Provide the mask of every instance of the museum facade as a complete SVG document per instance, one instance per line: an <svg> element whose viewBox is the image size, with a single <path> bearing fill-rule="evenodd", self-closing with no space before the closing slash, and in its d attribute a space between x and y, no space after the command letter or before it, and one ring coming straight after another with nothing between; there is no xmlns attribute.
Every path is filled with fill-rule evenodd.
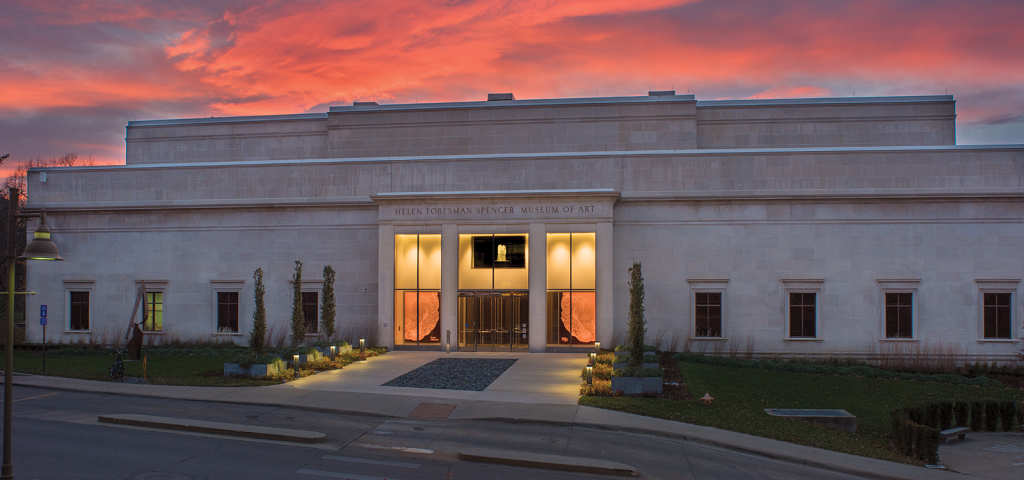
<svg viewBox="0 0 1024 480"><path fill-rule="evenodd" d="M1024 145L955 145L955 101L949 96L702 101L672 92L650 92L649 96L515 101L511 94L493 94L481 102L389 105L362 102L313 114L128 122L126 165L32 169L28 176L28 208L43 209L65 262L34 262L28 276L30 313L48 304L47 340L108 342L125 333L138 286L144 282L154 315L144 328L151 341L217 339L246 343L253 313L253 271L263 268L270 333L281 339L289 330L295 260L302 261L303 312L316 338L324 265L336 270L337 326L343 337L366 337L396 349L574 351L623 342L627 325L629 267L639 261L645 281L648 341L669 349L795 356L846 355L868 357L894 351L953 351L978 360L1009 360L1019 350L1022 327L1021 277L1024 273ZM42 341L42 325L29 321L28 341Z"/></svg>

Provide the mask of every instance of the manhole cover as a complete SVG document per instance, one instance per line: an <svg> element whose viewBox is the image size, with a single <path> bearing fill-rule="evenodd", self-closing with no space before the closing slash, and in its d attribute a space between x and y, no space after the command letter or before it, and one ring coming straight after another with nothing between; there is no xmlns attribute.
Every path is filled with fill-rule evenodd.
<svg viewBox="0 0 1024 480"><path fill-rule="evenodd" d="M456 408L457 404L446 404L422 403L416 407L408 417L413 418L447 419L451 412Z"/></svg>

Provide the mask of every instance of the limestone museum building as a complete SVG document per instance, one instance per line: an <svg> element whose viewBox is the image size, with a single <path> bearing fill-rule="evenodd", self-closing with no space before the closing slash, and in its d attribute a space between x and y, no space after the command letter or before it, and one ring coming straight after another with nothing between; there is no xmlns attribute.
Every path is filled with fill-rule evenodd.
<svg viewBox="0 0 1024 480"><path fill-rule="evenodd" d="M278 337L288 333L295 260L302 261L303 310L315 338L325 264L336 270L337 323L342 335L360 335L397 349L573 351L613 345L626 337L630 265L640 261L645 282L648 342L675 349L752 352L758 355L875 355L903 347L958 352L978 360L1008 360L1020 349L1024 263L1024 145L956 145L955 100L950 96L705 101L672 92L650 92L648 96L527 100L500 93L478 102L385 105L363 102L309 114L128 122L126 165L31 169L28 176L28 208L43 209L65 262L33 262L28 273L29 313L48 304L47 340L108 342L124 335L139 283L145 282L153 315L144 329L154 343L175 339L247 341L253 315L253 271L264 269L268 322ZM29 318L27 340L41 342L43 326Z"/></svg>

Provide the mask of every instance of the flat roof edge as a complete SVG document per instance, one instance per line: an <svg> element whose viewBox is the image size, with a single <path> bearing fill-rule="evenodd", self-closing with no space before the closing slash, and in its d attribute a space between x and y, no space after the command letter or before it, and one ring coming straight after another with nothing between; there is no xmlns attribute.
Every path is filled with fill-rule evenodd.
<svg viewBox="0 0 1024 480"><path fill-rule="evenodd" d="M131 121L128 122L128 127L145 126L155 126L199 124L234 123L268 121L295 120L308 120L327 119L327 113L304 113L302 114L291 114L269 115L216 117L204 118L176 119L153 120Z"/></svg>
<svg viewBox="0 0 1024 480"><path fill-rule="evenodd" d="M877 152L914 152L1017 150L1024 152L1024 144L995 144L989 145L901 146L861 147L811 147L789 148L734 149L645 150L625 151L557 152L423 156L393 157L359 157L312 159L270 160L259 160L216 162L174 163L127 165L105 165L62 167L33 167L28 172L40 172L81 171L113 169L155 169L260 166L342 163L360 163L449 160L557 158L655 156L676 155L697 156L708 155L738 155L819 153L823 154L838 153Z"/></svg>
<svg viewBox="0 0 1024 480"><path fill-rule="evenodd" d="M485 197L489 198L498 197L529 197L541 195L548 196L593 196L620 197L620 192L611 188L601 188L597 189L554 189L532 190L499 190L477 191L452 191L418 192L385 192L369 195L371 199L377 202L382 201L429 198L468 198Z"/></svg>
<svg viewBox="0 0 1024 480"><path fill-rule="evenodd" d="M338 106L330 107L330 112L335 113L410 110L464 108L488 108L508 106L545 106L568 105L599 104L632 103L687 102L695 101L695 95L690 94L682 95L644 96L592 97L554 99L526 99L491 101L448 102L413 104L397 104L346 106Z"/></svg>
<svg viewBox="0 0 1024 480"><path fill-rule="evenodd" d="M923 96L892 96L870 97L831 97L809 98L777 99L742 99L720 100L697 100L697 107L732 106L770 106L793 105L828 104L860 104L883 103L910 103L933 102L954 102L953 95L925 95Z"/></svg>

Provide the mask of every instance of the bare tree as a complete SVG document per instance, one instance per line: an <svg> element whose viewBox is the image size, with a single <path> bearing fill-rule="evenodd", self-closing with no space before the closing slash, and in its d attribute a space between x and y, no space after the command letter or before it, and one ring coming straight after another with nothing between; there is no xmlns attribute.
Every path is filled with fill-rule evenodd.
<svg viewBox="0 0 1024 480"><path fill-rule="evenodd" d="M26 179L28 170L32 168L45 167L61 167L90 166L96 164L91 156L85 159L81 159L75 152L70 152L62 156L45 159L38 157L29 160L18 165L16 169L4 180L2 190L0 197L6 199L8 194L8 189L12 187L17 188L23 194L20 199L21 206L24 206L28 196ZM9 154L0 159L0 163L9 156Z"/></svg>

